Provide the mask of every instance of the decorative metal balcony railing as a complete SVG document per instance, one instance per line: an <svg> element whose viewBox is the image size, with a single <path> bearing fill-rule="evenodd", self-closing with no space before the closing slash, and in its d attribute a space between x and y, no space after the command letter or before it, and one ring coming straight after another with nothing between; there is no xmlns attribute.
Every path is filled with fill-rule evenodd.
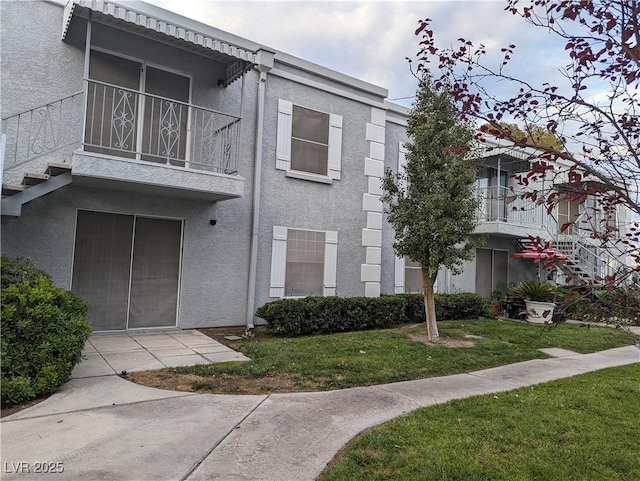
<svg viewBox="0 0 640 481"><path fill-rule="evenodd" d="M2 131L6 138L4 171L10 169L67 146L82 147L88 152L227 174L237 174L240 136L240 118L213 110L164 97L149 94L102 82L88 81L86 95L82 92L2 120Z"/></svg>
<svg viewBox="0 0 640 481"><path fill-rule="evenodd" d="M477 217L479 222L503 222L524 225L534 225L539 226L543 225L544 213L543 206L538 205L527 199L523 199L515 195L509 188L501 186L493 186L489 187L482 187L476 188L476 195L479 202Z"/></svg>

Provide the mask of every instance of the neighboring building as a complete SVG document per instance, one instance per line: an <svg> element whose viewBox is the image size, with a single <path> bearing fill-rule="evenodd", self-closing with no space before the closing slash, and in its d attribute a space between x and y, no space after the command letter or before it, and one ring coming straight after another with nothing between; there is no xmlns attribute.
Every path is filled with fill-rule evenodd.
<svg viewBox="0 0 640 481"><path fill-rule="evenodd" d="M380 181L386 166L395 170L403 163L407 109L386 101L386 90L145 3L76 0L64 5L51 1L1 3L2 76L1 80L3 184L2 215L2 253L30 258L59 285L77 292L90 303L90 320L95 330L253 325L255 309L271 299L310 295L369 296L420 289L415 267L394 256L392 230L383 218ZM491 155L478 186L483 196L483 221L477 231L491 234L489 243L461 276L441 275L440 291L490 292L498 283L516 281L536 271L531 265L509 257L518 248L515 240L544 230L544 217L514 220L500 200L506 171L524 168L526 161Z"/></svg>
<svg viewBox="0 0 640 481"><path fill-rule="evenodd" d="M489 138L486 143L486 154L478 164L476 191L480 204L476 234L486 236L487 243L476 251L475 260L468 262L461 276L447 276L445 287L440 291L451 292L461 291L475 292L489 298L493 291L525 280L550 277L559 285L583 282L602 283L605 277L613 274L625 266L630 266L629 256L612 245L607 250L601 247L601 241L592 237L593 233L611 228L617 230L617 236L624 238L631 221L629 209L622 205L617 205L613 214L606 216L594 195L587 195L585 202L571 199L566 193L579 193L588 182L570 183L568 174L570 165L561 159L553 163L553 170L548 171L543 180L532 181L525 187L514 178L531 170L531 158L537 153L530 149L515 148L507 142ZM525 259L514 259L513 255L526 249L540 249L547 244L549 249L568 257L566 261L557 263L557 267ZM550 211L544 200L551 192L568 199L558 201ZM524 192L540 194L537 199L523 197ZM536 244L531 238L540 239Z"/></svg>

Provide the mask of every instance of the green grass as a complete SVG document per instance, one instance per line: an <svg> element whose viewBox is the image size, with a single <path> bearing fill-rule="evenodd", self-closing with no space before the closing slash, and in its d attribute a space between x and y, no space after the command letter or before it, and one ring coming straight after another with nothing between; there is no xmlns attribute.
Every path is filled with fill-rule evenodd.
<svg viewBox="0 0 640 481"><path fill-rule="evenodd" d="M286 378L294 384L297 390L324 390L385 383L465 372L532 359L549 357L537 350L544 347L559 347L584 353L596 351L632 343L631 337L622 332L608 328L587 329L574 325L560 325L554 330L542 332L541 327L508 320L481 319L465 321L447 321L439 323L440 336L463 339L468 334L482 336L473 347L450 347L442 345L429 345L409 339L409 334L424 332L424 325L394 329L291 338L260 338L227 344L244 353L254 361L246 363L225 363L175 368L171 371L180 374L193 374L211 379L230 378L255 379L263 392L269 391L269 379ZM200 380L198 390L207 390L207 383Z"/></svg>
<svg viewBox="0 0 640 481"><path fill-rule="evenodd" d="M319 479L323 481L351 480L370 481L490 480L494 481L565 480L640 480L640 364L609 369L500 394L475 397L418 410L406 416L368 430L343 450Z"/></svg>

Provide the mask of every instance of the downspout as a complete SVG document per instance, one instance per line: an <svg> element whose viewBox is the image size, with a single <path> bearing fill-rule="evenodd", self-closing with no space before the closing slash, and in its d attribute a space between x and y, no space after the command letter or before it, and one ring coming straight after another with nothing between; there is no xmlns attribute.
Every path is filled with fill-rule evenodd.
<svg viewBox="0 0 640 481"><path fill-rule="evenodd" d="M248 286L247 299L246 322L247 329L254 329L254 309L256 289L257 265L258 246L260 221L261 187L263 148L265 98L267 74L273 66L273 53L263 50L258 50L258 59L259 80L258 84L256 130L253 187L252 220Z"/></svg>
<svg viewBox="0 0 640 481"><path fill-rule="evenodd" d="M80 142L80 147L84 150L84 136L86 129L87 116L86 111L88 103L88 94L90 58L92 34L92 12L89 11L86 30L85 51L84 60L83 79L84 101L84 107L85 111L83 115L82 130L79 134Z"/></svg>

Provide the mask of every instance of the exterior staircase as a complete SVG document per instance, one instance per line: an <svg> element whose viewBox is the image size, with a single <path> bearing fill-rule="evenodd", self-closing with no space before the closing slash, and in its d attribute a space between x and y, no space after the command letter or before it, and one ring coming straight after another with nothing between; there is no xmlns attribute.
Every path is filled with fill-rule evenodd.
<svg viewBox="0 0 640 481"><path fill-rule="evenodd" d="M71 183L72 179L71 174L71 164L67 163L49 162L43 173L29 172L25 172L23 175L22 183L17 185L7 184L2 184L2 197L0 205L0 213L4 216L11 216L16 217L21 215L22 205Z"/></svg>
<svg viewBox="0 0 640 481"><path fill-rule="evenodd" d="M575 240L565 240L561 241L556 241L551 244L553 248L559 252L568 256L569 258L566 262L558 264L558 268L575 283L582 284L599 284L603 283L604 277L604 261L598 253L594 246L588 246Z"/></svg>
<svg viewBox="0 0 640 481"><path fill-rule="evenodd" d="M557 262L545 269L547 272L556 267L563 273L572 284L602 284L606 273L606 261L603 255L597 247L588 244L577 235L565 235L562 239L550 240L544 240L538 243L528 238L518 240L518 247L522 250L535 250L548 244L548 248L553 250L568 257L567 261Z"/></svg>
<svg viewBox="0 0 640 481"><path fill-rule="evenodd" d="M80 134L82 125L83 99L83 91L2 119L2 131L0 135L0 163L2 170L2 194L0 208L0 215L16 217L21 215L22 205L71 183L71 152L80 145Z"/></svg>

